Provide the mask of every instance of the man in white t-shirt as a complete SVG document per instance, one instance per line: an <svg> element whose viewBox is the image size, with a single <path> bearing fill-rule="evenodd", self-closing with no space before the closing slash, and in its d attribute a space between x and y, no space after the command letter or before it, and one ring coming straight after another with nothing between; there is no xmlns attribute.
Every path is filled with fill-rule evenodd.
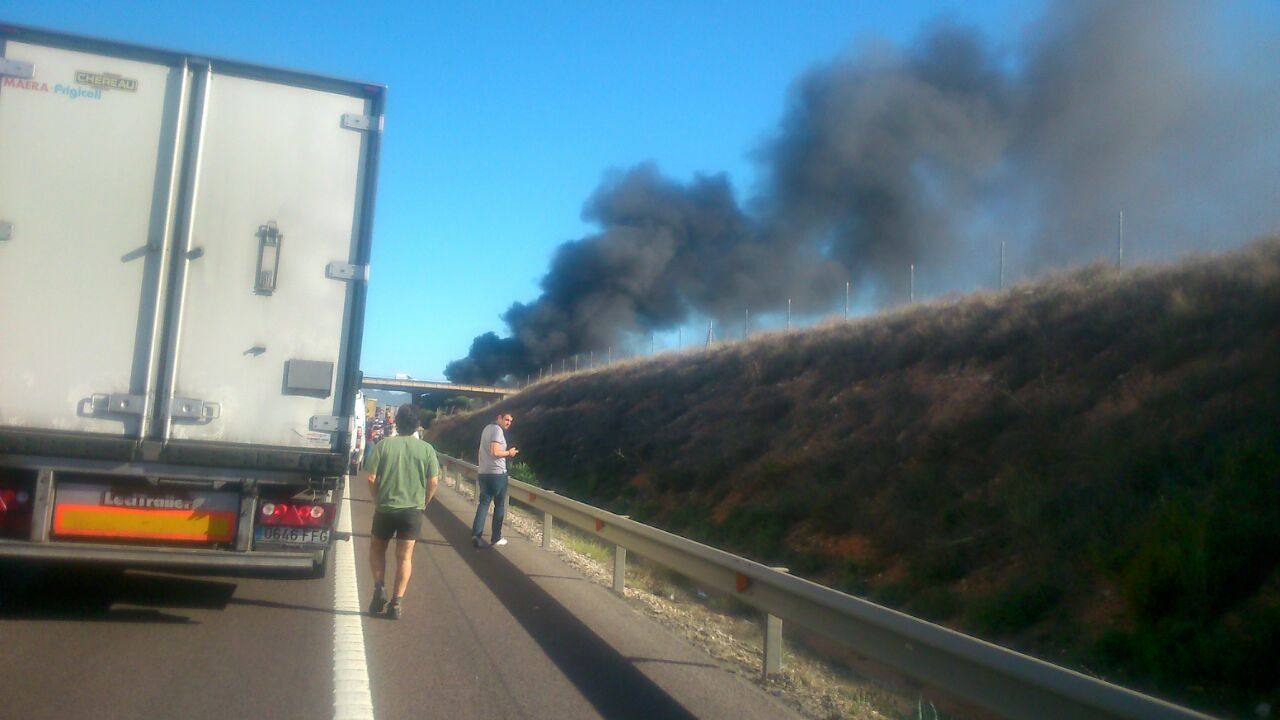
<svg viewBox="0 0 1280 720"><path fill-rule="evenodd" d="M506 412L500 412L494 417L494 422L486 426L482 432L478 449L478 470L479 500L472 527L473 545L478 548L487 546L482 536L490 501L494 506L490 543L494 546L507 545L507 540L501 536L502 523L505 515L508 481L507 458L515 457L519 451L515 446L508 448L505 433L513 421L513 416Z"/></svg>

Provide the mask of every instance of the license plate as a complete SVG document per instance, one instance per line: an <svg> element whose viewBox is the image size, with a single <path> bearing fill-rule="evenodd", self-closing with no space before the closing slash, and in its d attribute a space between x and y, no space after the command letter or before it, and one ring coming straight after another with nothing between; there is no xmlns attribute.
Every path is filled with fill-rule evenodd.
<svg viewBox="0 0 1280 720"><path fill-rule="evenodd" d="M255 528L255 543L290 545L328 545L330 541L330 528L305 528L278 526L264 526L260 525Z"/></svg>

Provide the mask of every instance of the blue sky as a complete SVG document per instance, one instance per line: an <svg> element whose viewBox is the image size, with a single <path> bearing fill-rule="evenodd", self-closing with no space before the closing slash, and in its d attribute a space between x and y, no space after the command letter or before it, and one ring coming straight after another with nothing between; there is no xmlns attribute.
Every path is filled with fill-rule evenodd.
<svg viewBox="0 0 1280 720"><path fill-rule="evenodd" d="M740 196L748 195L757 177L751 155L782 116L789 85L804 69L880 39L907 41L929 20L943 15L978 26L1000 41L1011 44L1036 13L1040 2L806 2L480 3L195 2L150 3L103 0L92 2L0 0L0 20L382 83L389 91L362 369L372 376L404 371L418 378L441 378L446 362L465 355L474 335L503 328L499 316L514 300L532 301L555 246L592 232L579 211L606 171L653 160L667 176L684 181L698 173L728 172Z"/></svg>

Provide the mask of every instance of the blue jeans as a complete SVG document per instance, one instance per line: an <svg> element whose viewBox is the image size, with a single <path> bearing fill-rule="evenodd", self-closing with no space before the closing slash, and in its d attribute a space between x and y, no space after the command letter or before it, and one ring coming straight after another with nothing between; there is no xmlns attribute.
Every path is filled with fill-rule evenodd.
<svg viewBox="0 0 1280 720"><path fill-rule="evenodd" d="M472 536L478 538L482 536L490 501L494 506L494 510L490 542L496 542L501 539L501 528L505 514L508 485L508 476L505 472L501 474L478 474L479 496L479 501L472 527Z"/></svg>

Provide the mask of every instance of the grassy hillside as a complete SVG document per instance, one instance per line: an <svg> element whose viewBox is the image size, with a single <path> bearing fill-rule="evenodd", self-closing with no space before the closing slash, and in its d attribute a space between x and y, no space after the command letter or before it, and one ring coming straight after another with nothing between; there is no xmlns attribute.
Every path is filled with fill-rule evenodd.
<svg viewBox="0 0 1280 720"><path fill-rule="evenodd" d="M1205 708L1244 714L1261 702L1280 701L1280 397L1280 241L1272 240L1241 252L1172 266L1126 270L1097 266L1004 291L910 307L864 320L583 372L539 383L502 404L518 418L510 434L541 482L571 495L965 631ZM449 417L429 429L438 446L470 458L492 407L478 415Z"/></svg>

